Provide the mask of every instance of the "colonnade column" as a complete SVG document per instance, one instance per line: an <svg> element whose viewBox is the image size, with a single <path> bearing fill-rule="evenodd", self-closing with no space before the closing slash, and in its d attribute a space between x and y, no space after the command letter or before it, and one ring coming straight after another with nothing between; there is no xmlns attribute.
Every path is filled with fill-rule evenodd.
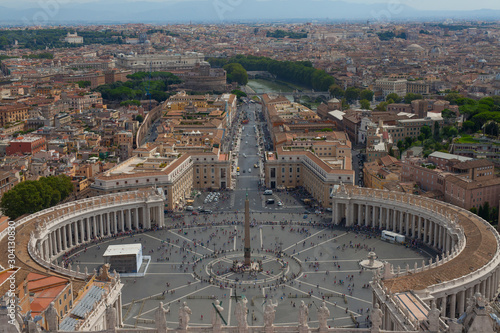
<svg viewBox="0 0 500 333"><path fill-rule="evenodd" d="M83 220L78 220L77 223L79 227L79 232L81 240L80 243L83 243L84 241L84 233L83 224Z"/></svg>
<svg viewBox="0 0 500 333"><path fill-rule="evenodd" d="M110 211L107 215L106 213L106 219L107 231L107 235L111 235L111 218L112 214Z"/></svg>
<svg viewBox="0 0 500 333"><path fill-rule="evenodd" d="M67 225L63 226L63 244L64 250L68 249L68 244L67 240L68 236L68 230L67 230L69 226L70 225Z"/></svg>
<svg viewBox="0 0 500 333"><path fill-rule="evenodd" d="M144 217L145 219L145 228L149 229L150 227L151 229L151 222L150 211L150 207L146 204Z"/></svg>
<svg viewBox="0 0 500 333"><path fill-rule="evenodd" d="M465 290L458 292L458 309L457 309L459 316L465 311Z"/></svg>
<svg viewBox="0 0 500 333"><path fill-rule="evenodd" d="M418 218L418 231L417 236L419 237L417 237L420 241L421 239L421 235L422 223L422 219L419 215L417 218Z"/></svg>
<svg viewBox="0 0 500 333"><path fill-rule="evenodd" d="M87 241L90 241L91 237L90 219L90 218L91 217L89 217L85 218L85 220L87 233L86 237Z"/></svg>
<svg viewBox="0 0 500 333"><path fill-rule="evenodd" d="M127 229L130 230L132 229L131 224L132 224L131 221L131 210L130 207L127 211Z"/></svg>
<svg viewBox="0 0 500 333"><path fill-rule="evenodd" d="M99 216L99 229L100 227L99 233L100 231L99 235L101 236L104 236L103 221L104 216L105 215L101 214Z"/></svg>
<svg viewBox="0 0 500 333"><path fill-rule="evenodd" d="M364 225L367 227L369 225L370 217L370 208L368 204L366 204L365 207L365 221Z"/></svg>
<svg viewBox="0 0 500 333"><path fill-rule="evenodd" d="M454 294L451 294L450 305L450 318L456 318L456 293L452 293Z"/></svg>
<svg viewBox="0 0 500 333"><path fill-rule="evenodd" d="M98 235L97 230L97 215L95 215L92 217L93 233L94 238L97 238Z"/></svg>
<svg viewBox="0 0 500 333"><path fill-rule="evenodd" d="M376 212L377 206L373 206L372 209L372 217L371 224L369 224L373 227L375 227L376 221Z"/></svg>

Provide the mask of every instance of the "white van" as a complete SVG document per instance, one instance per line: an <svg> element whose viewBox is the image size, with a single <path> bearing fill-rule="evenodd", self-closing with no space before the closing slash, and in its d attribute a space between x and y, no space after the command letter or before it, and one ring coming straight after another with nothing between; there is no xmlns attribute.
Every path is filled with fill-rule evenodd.
<svg viewBox="0 0 500 333"><path fill-rule="evenodd" d="M265 190L264 193L264 195L272 195L273 193L273 191L271 190Z"/></svg>

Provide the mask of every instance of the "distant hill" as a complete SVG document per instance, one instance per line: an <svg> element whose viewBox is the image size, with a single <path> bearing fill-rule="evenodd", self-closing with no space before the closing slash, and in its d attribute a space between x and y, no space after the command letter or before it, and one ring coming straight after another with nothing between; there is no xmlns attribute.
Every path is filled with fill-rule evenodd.
<svg viewBox="0 0 500 333"><path fill-rule="evenodd" d="M134 2L125 2L112 0L85 4L68 2L61 4L60 8L45 10L39 7L20 9L0 7L0 23L44 24L51 23L113 23L124 22L165 23L206 22L218 23L242 21L260 21L306 19L349 21L355 20L384 21L397 21L413 19L439 19L443 18L470 19L497 19L500 15L500 11L486 9L474 11L420 11L406 5L370 4L349 3L343 1L321 0L312 1L296 0L243 0L239 1L231 0L201 0L183 1L163 3L142 1Z"/></svg>

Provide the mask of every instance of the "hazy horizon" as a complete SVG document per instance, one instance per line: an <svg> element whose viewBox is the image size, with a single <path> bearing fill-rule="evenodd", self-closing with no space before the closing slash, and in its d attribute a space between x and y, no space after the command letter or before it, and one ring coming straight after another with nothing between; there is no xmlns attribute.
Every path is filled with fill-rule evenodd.
<svg viewBox="0 0 500 333"><path fill-rule="evenodd" d="M462 11L487 9L500 10L500 0L482 0L478 1L460 0L421 0L417 1L409 0L345 0L341 2L360 4L387 4L387 6L396 5L405 5L420 10L458 10ZM62 6L73 4L99 4L116 3L116 0L4 0L0 2L0 6L16 8L30 7L33 8L40 7L44 4L48 4L57 3ZM153 2L161 4L184 3L192 2L200 0L125 0L119 2L122 4L138 2ZM232 5L244 0L201 0L202 1ZM319 6L324 3L329 2L339 2L336 0L303 0ZM256 0L261 3L277 1L285 3L291 0Z"/></svg>

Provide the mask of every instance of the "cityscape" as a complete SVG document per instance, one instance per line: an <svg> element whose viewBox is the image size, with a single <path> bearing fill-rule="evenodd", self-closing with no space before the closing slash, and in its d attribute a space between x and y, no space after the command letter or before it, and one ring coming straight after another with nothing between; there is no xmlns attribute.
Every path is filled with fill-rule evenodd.
<svg viewBox="0 0 500 333"><path fill-rule="evenodd" d="M500 4L495 1L408 1L188 0L169 1L57 0L4 0L0 5L0 253L0 329L2 333L78 332L135 333L368 333L389 332L500 333Z"/></svg>

